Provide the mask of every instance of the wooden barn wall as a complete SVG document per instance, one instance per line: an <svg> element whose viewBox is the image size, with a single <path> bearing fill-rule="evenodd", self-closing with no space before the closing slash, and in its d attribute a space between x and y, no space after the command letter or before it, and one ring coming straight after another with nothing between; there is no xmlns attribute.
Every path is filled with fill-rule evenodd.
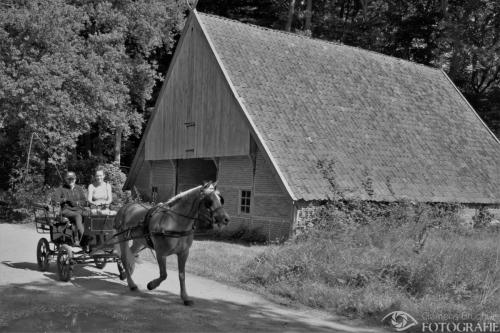
<svg viewBox="0 0 500 333"><path fill-rule="evenodd" d="M233 95L212 51L198 23L192 20L176 55L171 72L157 107L156 114L145 142L146 160L178 159L223 156L249 155L249 130L244 120L237 101Z"/></svg>
<svg viewBox="0 0 500 333"><path fill-rule="evenodd" d="M158 190L158 201L165 201L174 195L175 187L175 170L174 166L172 162L168 160L161 161L151 161L151 186L156 186ZM151 187L150 190L151 193Z"/></svg>

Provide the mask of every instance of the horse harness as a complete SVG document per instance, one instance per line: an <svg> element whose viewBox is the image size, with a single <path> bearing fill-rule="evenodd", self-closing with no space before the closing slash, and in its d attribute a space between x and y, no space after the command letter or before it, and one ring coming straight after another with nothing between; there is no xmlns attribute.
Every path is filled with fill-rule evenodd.
<svg viewBox="0 0 500 333"><path fill-rule="evenodd" d="M150 232L149 227L149 222L151 218L155 213L164 211L168 211L177 215L187 218L192 219L197 219L194 217L186 216L182 214L176 212L172 210L168 207L164 207L164 204L160 204L148 210L143 220L138 226L142 226L143 234L147 244L152 248L154 248L154 245L152 241L152 236L162 236L172 238L179 238L188 236L194 233L195 228L194 223L192 229L187 231L168 231L154 232Z"/></svg>
<svg viewBox="0 0 500 333"><path fill-rule="evenodd" d="M149 227L149 221L155 213L162 212L169 212L188 219L193 220L204 221L198 217L185 215L177 212L173 210L164 203L161 203L149 209L141 222L137 226L129 228L115 234L114 237L116 237L125 234L124 240L131 240L144 237L149 247L154 248L151 236L160 236L172 238L179 238L188 236L193 234L195 230L194 222L192 229L187 231L172 231L150 232ZM212 210L211 206L207 209L210 211L210 218L213 223L214 214L224 208L221 206ZM133 235L139 231L139 234ZM143 205L144 208L148 207Z"/></svg>

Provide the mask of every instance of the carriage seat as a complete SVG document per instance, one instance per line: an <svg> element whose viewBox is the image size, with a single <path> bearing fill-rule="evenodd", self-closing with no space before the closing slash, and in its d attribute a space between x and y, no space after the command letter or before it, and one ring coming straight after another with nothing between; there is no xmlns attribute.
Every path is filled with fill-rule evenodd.
<svg viewBox="0 0 500 333"><path fill-rule="evenodd" d="M66 225L70 223L69 219L56 212L53 207L45 204L36 203L32 205L34 211L35 221L37 223L48 225L59 226Z"/></svg>

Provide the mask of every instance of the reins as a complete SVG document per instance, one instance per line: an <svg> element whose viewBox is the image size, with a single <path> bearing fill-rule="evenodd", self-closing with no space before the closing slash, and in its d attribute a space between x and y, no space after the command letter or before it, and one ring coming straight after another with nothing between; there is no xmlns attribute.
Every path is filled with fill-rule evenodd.
<svg viewBox="0 0 500 333"><path fill-rule="evenodd" d="M195 230L194 222L191 229L186 231L172 231L166 230L159 232L150 232L146 229L150 218L156 213L172 213L178 216L191 220L201 221L204 222L204 220L197 217L198 213L196 215L192 216L180 213L174 210L165 203L161 203L151 208L149 208L141 203L140 205L144 208L148 208L148 210L142 222L136 226L125 229L114 234L111 239L103 243L103 245L96 249L97 250L105 246L110 246L118 244L124 241L145 238L148 243L150 242L151 236L160 236L172 238L180 238L192 235ZM221 206L215 209L209 208L211 221L213 224L214 214L224 208ZM198 203L197 213L199 212L200 206L203 201L203 197ZM117 240L123 235L125 235L122 240ZM110 244L111 240L116 240ZM139 231L139 234L133 234ZM193 209L195 204L193 203Z"/></svg>
<svg viewBox="0 0 500 333"><path fill-rule="evenodd" d="M154 232L142 233L140 236L132 237L131 234L133 230L143 229L148 222L151 217L156 213L165 213L169 212L181 217L185 218L189 220L205 221L197 217L198 214L191 216L187 215L177 212L170 207L165 203L160 203L154 207L148 212L144 218L143 222L137 226L124 230L113 235L113 238L117 237L123 234L126 234L126 239L129 240L135 239L143 237L160 236L175 238L179 238L183 237L188 236L194 233L195 227L193 222L193 226L190 230L184 231L171 231L167 230L159 232ZM213 214L224 207L222 206L215 209L208 208L211 214L211 219L213 223ZM141 205L145 208L147 206ZM200 205L202 200L200 200ZM199 206L198 209L199 212Z"/></svg>
<svg viewBox="0 0 500 333"><path fill-rule="evenodd" d="M178 216L186 218L190 220L192 220L203 221L203 220L195 216L190 216L183 214L180 213L173 210L169 207L164 207L165 204L161 204L157 207L159 208L151 214L151 215L157 212L170 212Z"/></svg>

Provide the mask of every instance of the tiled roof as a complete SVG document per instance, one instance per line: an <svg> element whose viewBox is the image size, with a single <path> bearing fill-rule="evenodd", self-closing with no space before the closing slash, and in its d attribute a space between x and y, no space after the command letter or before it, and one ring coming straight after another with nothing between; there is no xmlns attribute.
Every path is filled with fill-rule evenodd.
<svg viewBox="0 0 500 333"><path fill-rule="evenodd" d="M500 203L500 144L483 123L444 73L440 70L361 49L254 26L214 16L196 13L252 123L294 198L308 200L323 199L331 195L331 188L318 165L319 160L332 164L333 171L330 175L337 187L349 195L365 199L389 201L400 199L441 202Z"/></svg>

